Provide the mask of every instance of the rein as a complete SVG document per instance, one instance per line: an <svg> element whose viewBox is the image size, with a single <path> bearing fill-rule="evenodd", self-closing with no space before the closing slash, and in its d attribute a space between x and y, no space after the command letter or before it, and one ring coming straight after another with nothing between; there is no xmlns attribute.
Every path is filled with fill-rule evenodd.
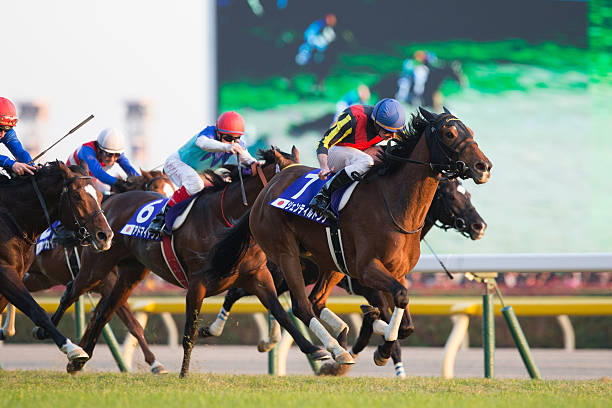
<svg viewBox="0 0 612 408"><path fill-rule="evenodd" d="M103 213L102 209L97 210L86 218L83 224L80 223L74 212L74 207L69 194L67 199L74 222L78 227L76 234L81 245L84 245L86 240L90 238L91 234L87 231L86 226L93 218L99 214ZM34 190L40 203L49 227L55 235L56 232L52 225L49 213L44 199L36 181L34 176L30 176ZM60 197L60 210L61 208L61 204L68 193L68 185L77 179L91 179L91 176L77 176L65 181Z"/></svg>
<svg viewBox="0 0 612 408"><path fill-rule="evenodd" d="M264 187L268 184L268 182L262 170L260 165L255 162L251 166L252 175L256 173L259 177ZM223 204L224 196L230 184L227 184L223 190L221 196L221 200L220 204L221 212L222 217L227 226L232 227L233 226L226 217L224 213Z"/></svg>
<svg viewBox="0 0 612 408"><path fill-rule="evenodd" d="M425 224L424 222L420 227L415 230L410 231L405 229L401 226L399 224L395 219L393 215L385 194L384 185L384 181L380 183L383 200L388 214L394 225L399 231L400 232L404 234L414 234L420 232L423 228Z"/></svg>

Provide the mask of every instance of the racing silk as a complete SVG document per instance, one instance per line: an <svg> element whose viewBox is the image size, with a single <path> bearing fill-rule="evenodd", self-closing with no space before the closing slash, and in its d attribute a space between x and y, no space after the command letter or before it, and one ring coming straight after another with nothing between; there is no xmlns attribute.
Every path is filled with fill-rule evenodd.
<svg viewBox="0 0 612 408"><path fill-rule="evenodd" d="M17 160L14 160L7 156L0 155L0 167L11 168L16 161L24 163L30 163L32 159L29 153L25 151L22 145L18 139L17 135L14 129L9 130L11 131L6 132L4 136L0 139L0 143L4 144L10 152Z"/></svg>
<svg viewBox="0 0 612 408"><path fill-rule="evenodd" d="M332 27L326 26L325 19L319 19L314 22L308 26L304 33L304 39L307 44L315 48L320 51L325 51L327 47L335 38L335 33Z"/></svg>
<svg viewBox="0 0 612 408"><path fill-rule="evenodd" d="M345 110L339 117L329 130L324 134L323 138L319 141L316 152L318 154L327 154L329 148L334 145L351 147L362 151L380 142L384 139L379 136L374 123L370 118L373 110L373 106L361 105L353 105Z"/></svg>
<svg viewBox="0 0 612 408"><path fill-rule="evenodd" d="M178 151L181 161L200 173L207 169L217 169L227 162L233 155L224 151L226 144L216 140L216 126L208 126L188 140ZM241 162L248 164L252 163L255 159L247 153L246 155L241 155ZM240 146L246 150L245 143L241 139L239 142Z"/></svg>
<svg viewBox="0 0 612 408"><path fill-rule="evenodd" d="M118 179L107 173L107 168L96 158L96 151L95 142L91 141L82 145L82 146L74 151L72 155L70 155L66 163L69 165L80 165L82 161L86 162L89 168L90 175L99 180L103 183L112 186ZM123 152L116 161L128 176L137 176L139 174L132 166Z"/></svg>

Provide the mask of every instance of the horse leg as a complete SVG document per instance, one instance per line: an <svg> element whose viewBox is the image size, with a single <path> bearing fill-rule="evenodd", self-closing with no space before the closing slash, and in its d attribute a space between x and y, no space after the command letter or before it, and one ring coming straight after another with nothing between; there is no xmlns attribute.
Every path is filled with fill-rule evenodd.
<svg viewBox="0 0 612 408"><path fill-rule="evenodd" d="M191 353L197 340L198 334L197 328L198 322L197 323L203 300L206 295L206 288L204 284L202 275L192 276L192 279L189 283L186 298L186 317L183 340L183 348L184 354L181 367L180 378L184 378L188 374L190 362Z"/></svg>
<svg viewBox="0 0 612 408"><path fill-rule="evenodd" d="M228 291L225 297L223 305L214 322L208 326L204 327L199 330L199 335L203 337L220 336L223 330L231 309L234 303L243 297L250 295L243 288L233 288Z"/></svg>
<svg viewBox="0 0 612 408"><path fill-rule="evenodd" d="M117 281L109 295L101 299L96 307L83 336L79 343L87 352L91 358L98 338L104 327L110 320L113 314L121 305L125 304L132 291L148 274L148 270L142 265L132 261L130 264L124 264L120 266L120 271ZM86 362L79 362L77 363L68 363L67 370L70 374L81 370Z"/></svg>
<svg viewBox="0 0 612 408"><path fill-rule="evenodd" d="M55 344L65 353L70 361L86 361L88 357L87 353L80 347L74 344L61 333L57 329L50 320L47 314L35 301L25 287L19 274L13 269L0 265L0 292L5 298L5 299L16 307L29 317L36 325L42 327L47 330Z"/></svg>
<svg viewBox="0 0 612 408"><path fill-rule="evenodd" d="M145 360L151 367L151 372L154 374L164 374L168 373L163 364L156 360L154 353L150 349L148 344L144 336L144 330L140 323L136 318L130 308L128 303L124 303L117 309L116 313L127 328L130 334L136 338L144 356ZM113 273L109 274L95 290L104 297L109 296L117 280L118 271L113 269Z"/></svg>
<svg viewBox="0 0 612 408"><path fill-rule="evenodd" d="M86 247L82 252L81 257L81 267L79 272L73 281L67 283L65 290L60 300L59 306L50 319L56 327L59 322L68 308L83 294L97 285L107 276L116 264L118 257L114 254L108 254L113 251L113 246L110 250L103 253L96 253ZM39 339L44 339L48 336L44 329L38 328L34 328L34 336Z"/></svg>
<svg viewBox="0 0 612 408"><path fill-rule="evenodd" d="M348 325L334 313L326 307L326 302L332 289L343 279L344 275L338 272L330 272L329 274L320 277L317 281L308 298L312 304L315 314L323 321L329 325L332 330L332 334L343 348L347 348Z"/></svg>
<svg viewBox="0 0 612 408"><path fill-rule="evenodd" d="M312 304L308 299L305 292L305 286L299 259L299 249L295 243L295 250L288 253L282 253L278 255L279 262L276 262L279 266L284 276L291 293L293 313L312 330L322 343L327 350L331 352L335 361L341 364L354 364L353 358L324 327L314 314Z"/></svg>
<svg viewBox="0 0 612 408"><path fill-rule="evenodd" d="M281 326L287 330L303 353L309 356L312 360L319 361L326 360L330 358L329 354L324 350L308 341L300 331L293 323L289 315L279 302L273 280L265 264L254 274L252 279L247 283L247 289L255 294L263 305L267 308Z"/></svg>
<svg viewBox="0 0 612 408"><path fill-rule="evenodd" d="M372 288L388 292L393 294L394 310L388 323L379 319L374 321L372 325L374 333L383 335L386 343L379 347L374 354L374 360L377 365L385 365L390 356L393 343L398 337L399 330L404 312L408 305L408 294L405 285L405 277L401 278L403 283L397 280L386 268L381 262L375 259L370 262L363 270L363 280Z"/></svg>
<svg viewBox="0 0 612 408"><path fill-rule="evenodd" d="M13 305L8 303L8 300L4 297L0 295L0 324L1 322L1 313L3 313L5 309L8 305L6 320L4 324L0 330L0 340L5 340L15 335L15 320L16 310Z"/></svg>

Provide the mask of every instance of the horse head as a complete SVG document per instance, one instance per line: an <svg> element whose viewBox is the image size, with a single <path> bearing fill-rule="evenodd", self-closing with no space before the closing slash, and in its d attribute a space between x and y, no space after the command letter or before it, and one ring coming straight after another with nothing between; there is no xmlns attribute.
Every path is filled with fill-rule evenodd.
<svg viewBox="0 0 612 408"><path fill-rule="evenodd" d="M65 228L76 232L78 237L82 243L89 242L96 251L104 251L109 249L112 243L113 233L100 207L97 193L87 169L80 166L67 167L63 162L55 162L63 178L63 185L60 197L59 218Z"/></svg>
<svg viewBox="0 0 612 408"><path fill-rule="evenodd" d="M437 172L441 172L451 177L472 178L478 185L489 181L492 164L480 149L474 139L472 130L445 108L442 114L433 114L420 106L419 111L427 123L426 131L427 141L430 152L430 158L432 169Z"/></svg>
<svg viewBox="0 0 612 408"><path fill-rule="evenodd" d="M450 180L446 179L442 179L439 184L427 216L430 221L434 223L438 222L437 226L445 230L453 228L473 240L477 240L483 237L487 226L486 222L483 220L471 202L471 195L457 179Z"/></svg>
<svg viewBox="0 0 612 408"><path fill-rule="evenodd" d="M146 171L141 169L141 175L137 176L131 176L126 179L125 187L127 188L127 191L139 190L156 192L164 195L169 196L174 192L174 188L169 178L163 172L158 170ZM113 193L118 193L114 186L110 188Z"/></svg>

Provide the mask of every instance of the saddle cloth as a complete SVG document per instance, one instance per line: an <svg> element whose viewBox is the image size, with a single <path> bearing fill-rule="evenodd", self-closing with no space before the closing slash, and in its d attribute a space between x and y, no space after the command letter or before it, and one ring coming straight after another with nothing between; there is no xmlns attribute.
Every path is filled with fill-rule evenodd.
<svg viewBox="0 0 612 408"><path fill-rule="evenodd" d="M275 207L325 225L327 224L327 218L316 213L309 208L308 204L312 199L320 190L326 181L322 180L318 177L319 169L314 169L299 178L285 190L281 194L278 198L268 203ZM331 201L331 209L338 215L340 211L344 208L358 183L358 180L351 184L336 191L332 194Z"/></svg>
<svg viewBox="0 0 612 408"><path fill-rule="evenodd" d="M56 245L52 241L54 234L52 228L48 228L36 239L36 245L35 254L38 255L43 252L53 249ZM59 225L60 221L55 221L52 225L53 228L55 228Z"/></svg>

